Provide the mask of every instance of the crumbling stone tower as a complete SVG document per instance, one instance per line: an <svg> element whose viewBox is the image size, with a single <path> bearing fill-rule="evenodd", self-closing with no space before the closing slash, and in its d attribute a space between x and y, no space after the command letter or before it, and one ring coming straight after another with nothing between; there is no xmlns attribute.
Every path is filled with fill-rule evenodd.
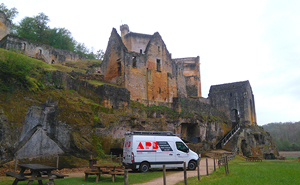
<svg viewBox="0 0 300 185"><path fill-rule="evenodd" d="M243 81L241 82L231 83L211 86L209 93L209 98L211 105L222 111L224 111L228 117L230 117L231 121L234 123L240 122L242 127L243 126L257 125L255 107L254 96L249 81Z"/></svg>
<svg viewBox="0 0 300 185"><path fill-rule="evenodd" d="M11 22L9 21L4 13L5 12L0 11L0 40L8 34L10 33L11 26Z"/></svg>
<svg viewBox="0 0 300 185"><path fill-rule="evenodd" d="M146 105L158 104L162 105L171 106L174 97L187 97L191 96L196 97L201 97L200 61L200 57L192 57L176 59L173 59L166 46L160 34L157 32L152 35L137 33L129 31L129 25L120 25L121 37L117 32L115 28L113 28L104 57L101 67L105 81L119 86L124 87L130 91L130 99L136 101L142 102Z"/></svg>

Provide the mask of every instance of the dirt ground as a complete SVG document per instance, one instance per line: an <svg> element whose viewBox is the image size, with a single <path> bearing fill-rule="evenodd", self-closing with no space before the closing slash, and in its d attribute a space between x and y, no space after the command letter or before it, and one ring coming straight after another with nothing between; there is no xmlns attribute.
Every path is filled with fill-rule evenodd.
<svg viewBox="0 0 300 185"><path fill-rule="evenodd" d="M70 176L67 178L76 177L84 177L84 171L88 169L88 167L83 167L85 168L76 168L68 169L56 170L55 172L60 174L64 174ZM184 180L184 174L183 170L178 172L167 175L166 180L168 185L172 185ZM161 178L154 179L148 182L140 184L135 184L138 185L158 185L163 184L163 177L159 177ZM200 162L200 174L201 176L206 175L206 158L202 158ZM10 168L1 167L0 170L0 180L3 178L7 178L9 177L4 177L6 171L14 171L14 169ZM209 158L208 159L208 165L209 173L211 173L212 172L214 168L213 159ZM195 171L187 171L187 177L190 177L197 176L197 170L193 170ZM19 172L18 170L15 172Z"/></svg>

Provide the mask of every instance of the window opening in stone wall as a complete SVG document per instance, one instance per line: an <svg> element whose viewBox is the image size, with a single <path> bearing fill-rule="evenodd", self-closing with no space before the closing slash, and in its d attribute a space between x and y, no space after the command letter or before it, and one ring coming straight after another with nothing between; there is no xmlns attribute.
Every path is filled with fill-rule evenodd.
<svg viewBox="0 0 300 185"><path fill-rule="evenodd" d="M159 86L159 94L161 94L161 88Z"/></svg>
<svg viewBox="0 0 300 185"><path fill-rule="evenodd" d="M190 70L195 70L196 65L195 64L191 64L190 66Z"/></svg>
<svg viewBox="0 0 300 185"><path fill-rule="evenodd" d="M160 46L158 46L158 52L160 52Z"/></svg>
<svg viewBox="0 0 300 185"><path fill-rule="evenodd" d="M157 71L160 72L161 72L161 63L160 59L157 59L156 63Z"/></svg>
<svg viewBox="0 0 300 185"><path fill-rule="evenodd" d="M24 52L26 49L26 43L23 43L23 48L22 48Z"/></svg>
<svg viewBox="0 0 300 185"><path fill-rule="evenodd" d="M133 58L133 60L132 67L135 68L137 68L137 60L135 55Z"/></svg>
<svg viewBox="0 0 300 185"><path fill-rule="evenodd" d="M40 56L42 54L42 50L40 48L38 52L39 54Z"/></svg>
<svg viewBox="0 0 300 185"><path fill-rule="evenodd" d="M142 49L140 49L140 54L142 54Z"/></svg>
<svg viewBox="0 0 300 185"><path fill-rule="evenodd" d="M53 60L50 62L53 64L56 62Z"/></svg>
<svg viewBox="0 0 300 185"><path fill-rule="evenodd" d="M121 75L121 61L119 61L117 62L118 66L118 73L120 77Z"/></svg>

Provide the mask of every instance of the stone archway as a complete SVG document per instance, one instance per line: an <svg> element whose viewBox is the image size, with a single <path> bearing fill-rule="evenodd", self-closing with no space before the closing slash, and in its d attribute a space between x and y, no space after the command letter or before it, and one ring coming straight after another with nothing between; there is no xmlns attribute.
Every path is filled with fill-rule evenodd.
<svg viewBox="0 0 300 185"><path fill-rule="evenodd" d="M196 123L182 123L181 126L181 137L193 143L197 143L200 142L199 131L200 133L198 126L198 124Z"/></svg>

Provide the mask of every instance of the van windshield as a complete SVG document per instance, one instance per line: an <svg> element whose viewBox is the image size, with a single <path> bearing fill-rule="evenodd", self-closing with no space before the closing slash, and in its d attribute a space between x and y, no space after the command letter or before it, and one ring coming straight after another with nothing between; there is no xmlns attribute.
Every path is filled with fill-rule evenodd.
<svg viewBox="0 0 300 185"><path fill-rule="evenodd" d="M183 152L188 153L189 149L186 147L184 143L180 142L176 142L176 146L178 150Z"/></svg>

